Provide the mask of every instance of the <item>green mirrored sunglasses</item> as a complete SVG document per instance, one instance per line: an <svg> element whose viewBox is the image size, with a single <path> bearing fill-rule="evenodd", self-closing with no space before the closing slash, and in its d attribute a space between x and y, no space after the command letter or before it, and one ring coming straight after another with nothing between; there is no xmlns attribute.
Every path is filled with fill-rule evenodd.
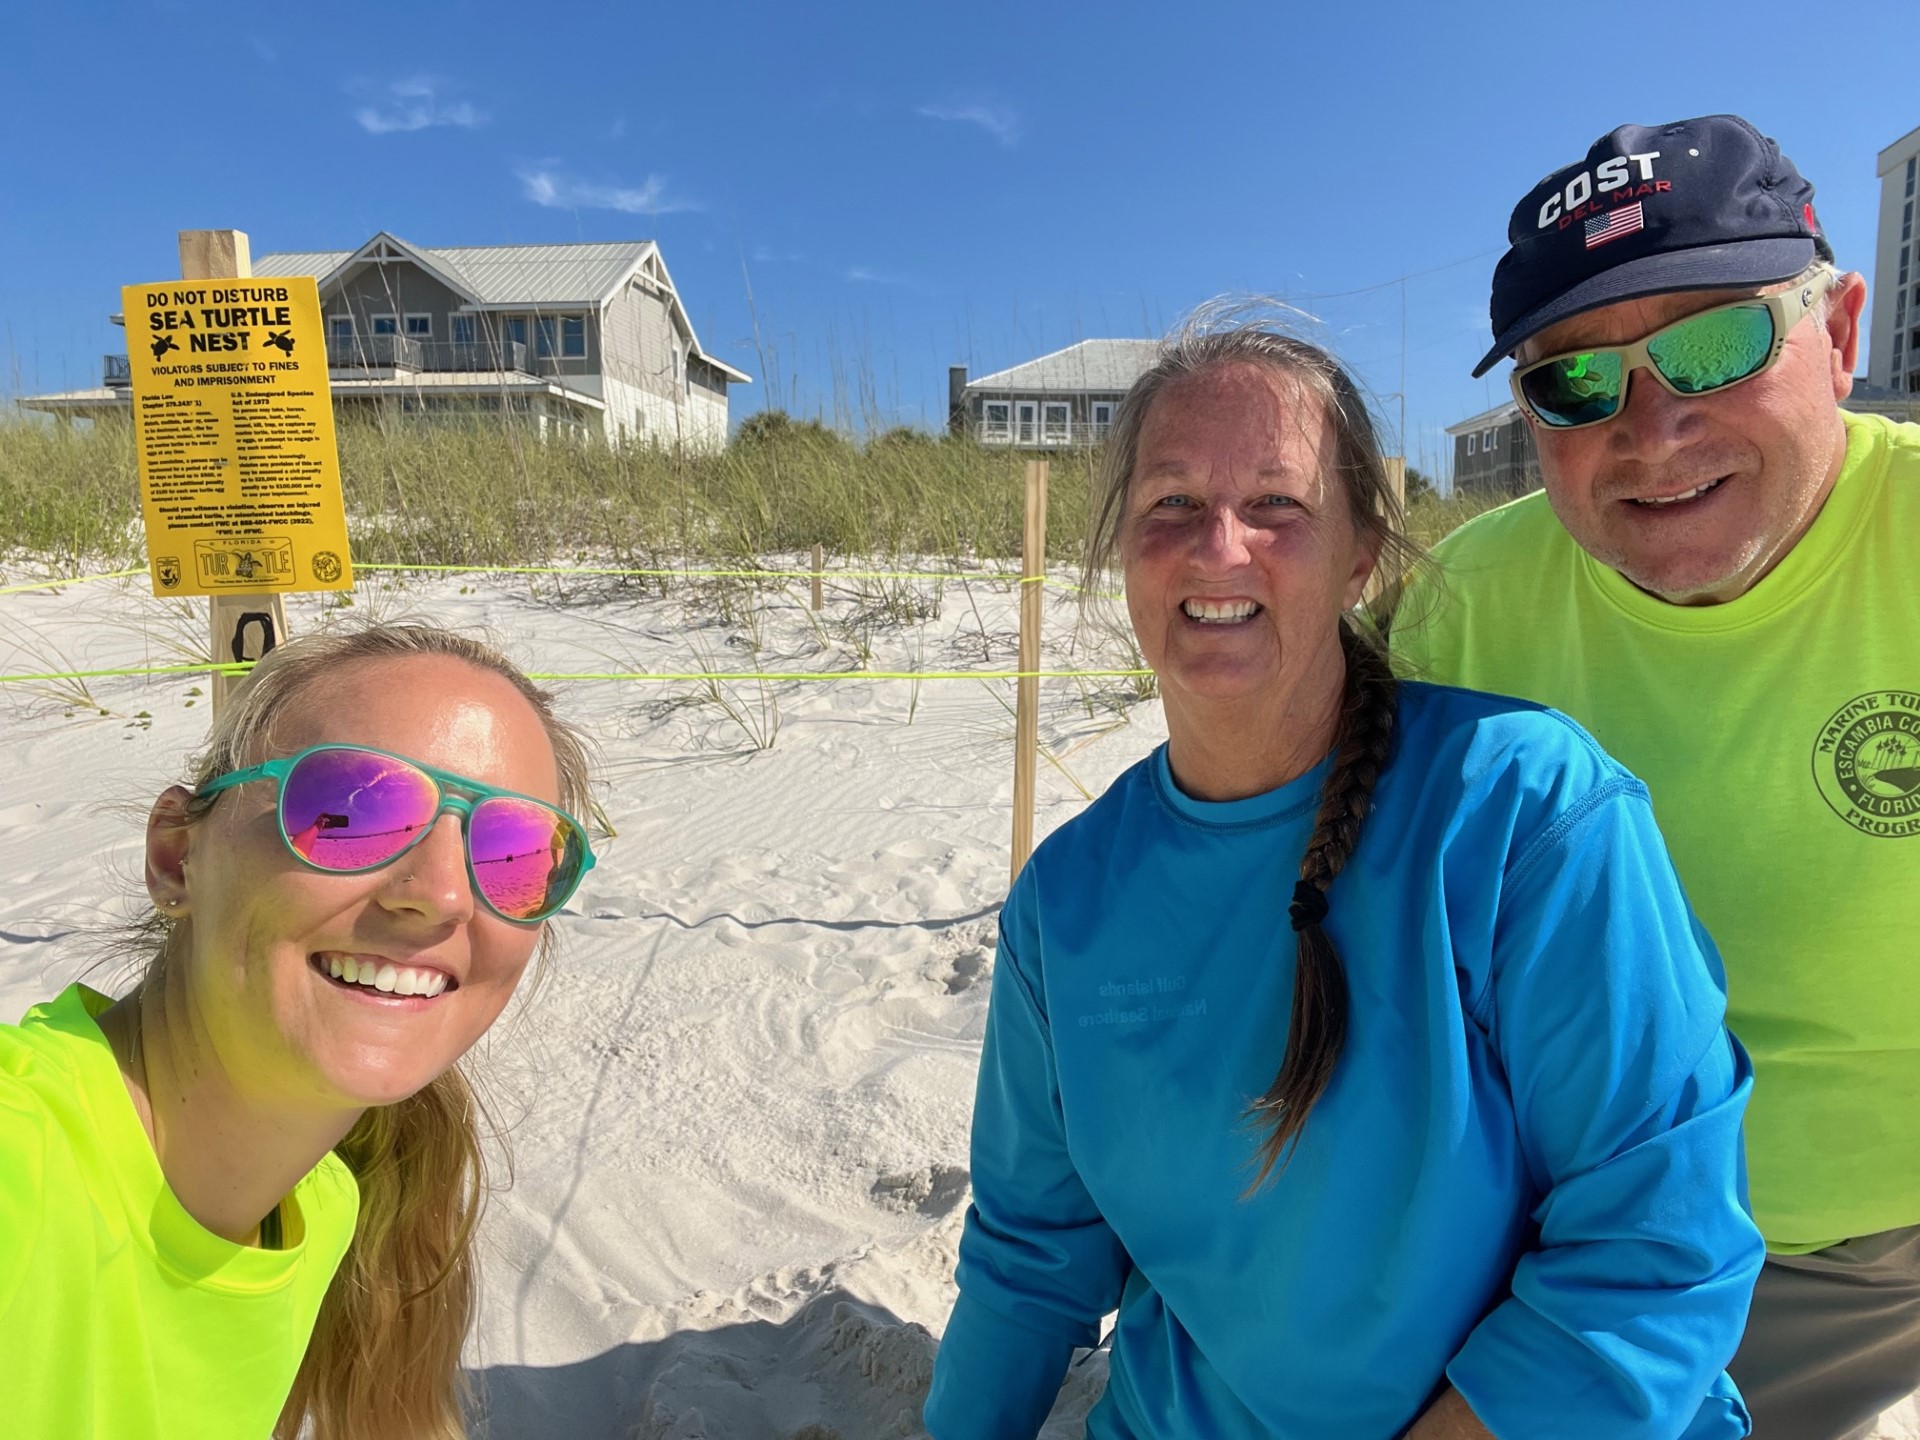
<svg viewBox="0 0 1920 1440"><path fill-rule="evenodd" d="M1724 389L1765 372L1780 358L1791 329L1818 304L1836 278L1832 269L1822 269L1804 284L1776 294L1738 300L1682 318L1629 345L1563 352L1516 368L1509 379L1517 402L1541 424L1561 430L1599 424L1614 417L1625 405L1630 374L1639 367L1648 371L1673 395L1687 397Z"/></svg>

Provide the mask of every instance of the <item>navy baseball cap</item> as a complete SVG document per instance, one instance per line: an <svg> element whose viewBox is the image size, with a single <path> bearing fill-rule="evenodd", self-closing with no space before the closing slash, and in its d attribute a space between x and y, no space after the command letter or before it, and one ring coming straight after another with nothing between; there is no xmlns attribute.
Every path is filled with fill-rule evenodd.
<svg viewBox="0 0 1920 1440"><path fill-rule="evenodd" d="M1520 201L1509 220L1509 249L1495 269L1489 308L1496 342L1472 373L1477 378L1533 335L1567 317L1624 300L1691 289L1744 288L1792 279L1818 258L1834 259L1812 207L1813 188L1773 142L1736 115L1714 115L1653 127L1623 125L1597 140L1582 159L1544 178Z"/></svg>

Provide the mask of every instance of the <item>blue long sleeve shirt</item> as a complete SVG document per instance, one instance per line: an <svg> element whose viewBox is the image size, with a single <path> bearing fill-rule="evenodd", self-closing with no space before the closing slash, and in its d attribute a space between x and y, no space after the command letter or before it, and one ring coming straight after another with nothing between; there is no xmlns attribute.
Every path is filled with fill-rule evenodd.
<svg viewBox="0 0 1920 1440"><path fill-rule="evenodd" d="M1249 800L1207 804L1181 794L1160 749L1038 849L1005 904L971 1141L974 1198L959 1251L960 1296L940 1348L925 1421L936 1440L1034 1436L1076 1347L1095 1344L1099 1319L1118 1308L1107 1391L1088 1422L1089 1439L1389 1440L1405 1431L1450 1380L1499 1440L1720 1440L1747 1434L1746 1411L1722 1369L1738 1343L1763 1250L1745 1203L1739 1122L1752 1081L1744 1054L1726 1032L1720 959L1688 908L1641 786L1564 716L1519 702L1421 684L1403 685L1396 745L1352 859L1331 888L1327 930L1343 959L1351 998L1345 1049L1284 1170L1249 1196L1258 1137L1242 1117L1279 1071L1288 1025L1295 945L1286 910L1328 766Z"/></svg>

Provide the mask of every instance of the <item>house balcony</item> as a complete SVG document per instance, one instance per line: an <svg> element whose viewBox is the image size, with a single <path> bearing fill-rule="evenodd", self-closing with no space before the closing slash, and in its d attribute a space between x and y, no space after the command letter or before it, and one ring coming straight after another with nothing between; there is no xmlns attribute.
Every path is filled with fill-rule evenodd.
<svg viewBox="0 0 1920 1440"><path fill-rule="evenodd" d="M534 376L553 373L560 367L547 360L536 370L527 344L507 340L466 342L430 341L407 336L384 334L371 336L329 337L326 342L327 364L335 378L371 378L371 372L392 376L410 373L495 373ZM110 354L103 356L103 384L110 389L129 389L132 383L130 363L126 354Z"/></svg>
<svg viewBox="0 0 1920 1440"><path fill-rule="evenodd" d="M1049 421L1022 419L987 419L972 421L969 428L975 442L985 447L1050 450L1096 447L1105 443L1111 428L1110 424L1055 420Z"/></svg>
<svg viewBox="0 0 1920 1440"><path fill-rule="evenodd" d="M527 345L510 340L436 341L395 334L329 336L325 344L329 371L363 374L370 371L394 373L413 372L490 372L535 375Z"/></svg>

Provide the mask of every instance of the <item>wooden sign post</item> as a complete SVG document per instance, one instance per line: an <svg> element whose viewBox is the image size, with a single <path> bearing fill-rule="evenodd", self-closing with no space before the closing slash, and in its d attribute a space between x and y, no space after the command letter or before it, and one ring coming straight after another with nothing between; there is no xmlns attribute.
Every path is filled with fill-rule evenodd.
<svg viewBox="0 0 1920 1440"><path fill-rule="evenodd" d="M1026 467L1018 657L1020 677L1017 681L1012 850L1010 880L1017 878L1032 851L1038 754L1038 712L1041 627L1044 607L1048 461L1028 460Z"/></svg>
<svg viewBox="0 0 1920 1440"><path fill-rule="evenodd" d="M260 659L288 635L283 597L279 593L233 594L223 592L209 595L209 653L216 664ZM179 232L178 245L182 280L243 279L252 277L249 236L236 230L192 230ZM211 710L216 720L248 678L217 670L211 673Z"/></svg>

